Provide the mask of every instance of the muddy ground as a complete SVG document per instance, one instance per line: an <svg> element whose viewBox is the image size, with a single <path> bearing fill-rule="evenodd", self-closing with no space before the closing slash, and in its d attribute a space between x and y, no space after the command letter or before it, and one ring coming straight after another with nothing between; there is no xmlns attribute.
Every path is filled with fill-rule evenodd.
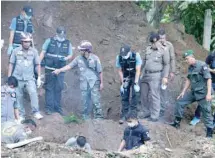
<svg viewBox="0 0 215 158"><path fill-rule="evenodd" d="M116 121L119 117L120 108L119 81L117 72L115 66L115 58L119 51L120 46L124 43L132 44L132 49L139 52L143 57L144 49L147 45L147 39L149 32L155 30L147 24L144 12L131 2L2 2L1 30L2 36L1 38L5 40L5 45L2 50L1 55L1 67L2 81L4 82L7 73L8 59L6 52L9 32L8 28L12 18L18 14L23 5L28 3L34 7L34 17L33 22L35 26L35 46L39 52L45 39L54 35L56 26L63 25L67 28L67 37L72 41L73 47L77 47L80 41L84 39L90 40L93 45L93 51L100 57L104 71L104 84L105 88L102 94L102 106L107 120L103 121L90 121L79 124L65 124L62 118L57 114L46 116L42 121L37 121L38 127L33 136L43 136L45 141L34 143L23 148L10 151L2 148L2 153L7 157L86 157L90 155L77 152L74 153L61 146L68 138L77 134L83 134L85 135L95 151L94 157L118 157L111 151L116 151L120 142L125 126L119 126ZM168 38L174 45L177 59L177 71L175 80L169 84L169 104L164 118L159 123L152 123L142 120L141 122L147 126L150 130L152 140L145 156L152 157L186 158L203 157L215 157L214 142L204 138L205 134L204 127L201 123L197 127L192 127L188 125L191 118L192 118L195 107L188 107L185 111L185 119L180 130L173 129L164 123L173 120L173 114L175 99L183 85L187 67L181 57L182 52L187 49L193 49L196 53L198 59L204 59L208 53L200 46L196 43L193 37L184 33L184 29L181 24L163 24L167 32ZM81 109L79 83L78 77L79 71L76 69L67 73L65 80L68 85L68 89L63 94L63 98L62 103L64 111L68 116L71 113L79 115ZM43 114L44 108L44 90L40 90L40 108ZM27 98L26 105L27 111L29 111L29 103ZM164 148L172 148L171 152L165 151ZM74 55L77 56L79 52L74 49Z"/></svg>

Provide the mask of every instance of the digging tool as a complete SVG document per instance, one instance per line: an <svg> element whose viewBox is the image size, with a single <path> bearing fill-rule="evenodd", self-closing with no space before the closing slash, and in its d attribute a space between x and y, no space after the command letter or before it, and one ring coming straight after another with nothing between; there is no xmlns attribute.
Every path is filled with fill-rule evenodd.
<svg viewBox="0 0 215 158"><path fill-rule="evenodd" d="M6 145L7 148L11 149L23 146L24 145L28 144L32 142L43 140L43 137L36 137L34 138L25 140L17 143L7 144Z"/></svg>

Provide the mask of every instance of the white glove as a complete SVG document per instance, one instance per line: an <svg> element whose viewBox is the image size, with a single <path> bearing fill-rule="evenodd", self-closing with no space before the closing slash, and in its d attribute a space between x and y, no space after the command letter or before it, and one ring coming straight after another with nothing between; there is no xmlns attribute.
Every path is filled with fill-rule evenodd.
<svg viewBox="0 0 215 158"><path fill-rule="evenodd" d="M124 88L123 83L120 87L120 93L124 94Z"/></svg>
<svg viewBox="0 0 215 158"><path fill-rule="evenodd" d="M40 88L41 84L42 84L41 79L41 77L38 77L37 82L37 88Z"/></svg>
<svg viewBox="0 0 215 158"><path fill-rule="evenodd" d="M21 121L23 120L19 119L17 120L16 118L15 121L16 124L21 124Z"/></svg>
<svg viewBox="0 0 215 158"><path fill-rule="evenodd" d="M140 87L136 82L134 85L134 90L136 93L140 91Z"/></svg>

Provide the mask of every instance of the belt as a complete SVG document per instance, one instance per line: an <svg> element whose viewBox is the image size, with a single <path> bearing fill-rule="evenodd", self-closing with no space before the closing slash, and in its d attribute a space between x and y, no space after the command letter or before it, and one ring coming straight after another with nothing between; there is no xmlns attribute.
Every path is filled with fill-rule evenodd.
<svg viewBox="0 0 215 158"><path fill-rule="evenodd" d="M147 71L146 69L145 73L147 74L152 73L157 73L162 72L162 70L154 71Z"/></svg>
<svg viewBox="0 0 215 158"><path fill-rule="evenodd" d="M56 70L56 68L52 68L52 67L45 66L45 69L51 70L55 71L53 70Z"/></svg>

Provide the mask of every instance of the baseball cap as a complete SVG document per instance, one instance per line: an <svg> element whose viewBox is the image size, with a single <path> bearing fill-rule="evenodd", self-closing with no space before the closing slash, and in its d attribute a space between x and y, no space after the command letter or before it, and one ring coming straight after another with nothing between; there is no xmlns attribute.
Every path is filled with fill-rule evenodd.
<svg viewBox="0 0 215 158"><path fill-rule="evenodd" d="M126 45L125 45L121 47L120 50L120 56L125 56L129 53L127 52L130 52L130 46Z"/></svg>
<svg viewBox="0 0 215 158"><path fill-rule="evenodd" d="M25 12L28 16L33 16L33 8L30 6L24 6L23 8L23 12L24 10Z"/></svg>
<svg viewBox="0 0 215 158"><path fill-rule="evenodd" d="M63 26L59 26L56 30L56 33L59 34L66 34L66 31L64 27Z"/></svg>

